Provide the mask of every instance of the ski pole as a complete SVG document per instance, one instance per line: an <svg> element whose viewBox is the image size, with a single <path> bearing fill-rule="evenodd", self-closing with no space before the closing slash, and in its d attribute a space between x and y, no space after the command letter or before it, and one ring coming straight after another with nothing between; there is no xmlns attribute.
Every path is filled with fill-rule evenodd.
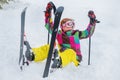
<svg viewBox="0 0 120 80"><path fill-rule="evenodd" d="M50 33L49 35L50 31L50 23L49 21L48 33L48 39L47 44L49 44L49 43ZM50 17L49 20L50 22Z"/></svg>
<svg viewBox="0 0 120 80"><path fill-rule="evenodd" d="M88 65L90 65L90 58L91 46L91 36L89 36L89 48L88 59ZM101 22L96 19L96 23L100 23Z"/></svg>
<svg viewBox="0 0 120 80"><path fill-rule="evenodd" d="M91 46L91 36L89 36L89 48L88 59L88 65L90 65L90 58Z"/></svg>

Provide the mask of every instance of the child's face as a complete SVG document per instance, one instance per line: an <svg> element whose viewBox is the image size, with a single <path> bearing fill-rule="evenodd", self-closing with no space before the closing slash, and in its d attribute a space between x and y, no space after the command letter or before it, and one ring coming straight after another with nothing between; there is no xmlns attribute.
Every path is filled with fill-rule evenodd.
<svg viewBox="0 0 120 80"><path fill-rule="evenodd" d="M63 24L63 28L62 28L64 32L66 32L70 30L74 30L73 29L75 25L76 24L72 21L67 21L67 22Z"/></svg>
<svg viewBox="0 0 120 80"><path fill-rule="evenodd" d="M63 27L63 31L66 32L74 29L71 27Z"/></svg>

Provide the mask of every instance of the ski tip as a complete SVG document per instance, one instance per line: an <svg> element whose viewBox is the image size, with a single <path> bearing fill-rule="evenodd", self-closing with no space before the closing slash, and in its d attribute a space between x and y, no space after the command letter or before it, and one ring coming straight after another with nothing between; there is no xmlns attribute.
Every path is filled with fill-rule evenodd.
<svg viewBox="0 0 120 80"><path fill-rule="evenodd" d="M65 7L62 6L58 7L55 14L60 13L62 13L64 9L64 8Z"/></svg>
<svg viewBox="0 0 120 80"><path fill-rule="evenodd" d="M62 10L63 12L64 8L65 7L61 6L57 8L59 9L57 10Z"/></svg>
<svg viewBox="0 0 120 80"><path fill-rule="evenodd" d="M53 5L54 5L54 4L51 0L49 3Z"/></svg>

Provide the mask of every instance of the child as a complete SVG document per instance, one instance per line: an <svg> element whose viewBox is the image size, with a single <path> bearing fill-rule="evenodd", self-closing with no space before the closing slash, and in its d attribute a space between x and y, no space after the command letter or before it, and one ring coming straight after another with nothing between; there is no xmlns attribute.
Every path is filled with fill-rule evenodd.
<svg viewBox="0 0 120 80"><path fill-rule="evenodd" d="M89 10L88 15L90 19L90 23L88 25L87 29L83 30L85 31L74 30L75 26L74 20L69 18L65 18L60 22L60 26L61 30L58 31L56 38L58 42L59 49L57 50L56 48L55 51L53 52L55 55L55 57L53 61L52 68L56 68L63 67L67 65L72 62L73 62L75 66L78 66L79 64L82 60L82 56L80 48L80 42L79 40L88 38L88 37L92 36L92 35L94 32L95 27L96 23L96 17L93 11L90 11ZM31 61L36 61L34 62L42 61L47 58L48 53L49 49L49 44L36 48L32 48L32 53L27 53L25 54L28 60ZM50 33L52 33L53 25L54 25L51 18L50 19L48 18L52 15L50 13L49 16L46 10L45 15L45 27L50 29Z"/></svg>

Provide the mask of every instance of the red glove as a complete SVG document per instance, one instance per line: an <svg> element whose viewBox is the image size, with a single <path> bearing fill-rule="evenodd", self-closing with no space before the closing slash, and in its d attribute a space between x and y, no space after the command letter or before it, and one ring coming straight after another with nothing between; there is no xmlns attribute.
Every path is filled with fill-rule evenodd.
<svg viewBox="0 0 120 80"><path fill-rule="evenodd" d="M51 11L52 9L52 5L49 3L48 2L46 9L46 11Z"/></svg>
<svg viewBox="0 0 120 80"><path fill-rule="evenodd" d="M50 13L46 11L45 12L45 17L47 18L51 17L51 13Z"/></svg>
<svg viewBox="0 0 120 80"><path fill-rule="evenodd" d="M52 5L49 3L48 2L45 13L45 17L47 18L51 17L51 15Z"/></svg>

